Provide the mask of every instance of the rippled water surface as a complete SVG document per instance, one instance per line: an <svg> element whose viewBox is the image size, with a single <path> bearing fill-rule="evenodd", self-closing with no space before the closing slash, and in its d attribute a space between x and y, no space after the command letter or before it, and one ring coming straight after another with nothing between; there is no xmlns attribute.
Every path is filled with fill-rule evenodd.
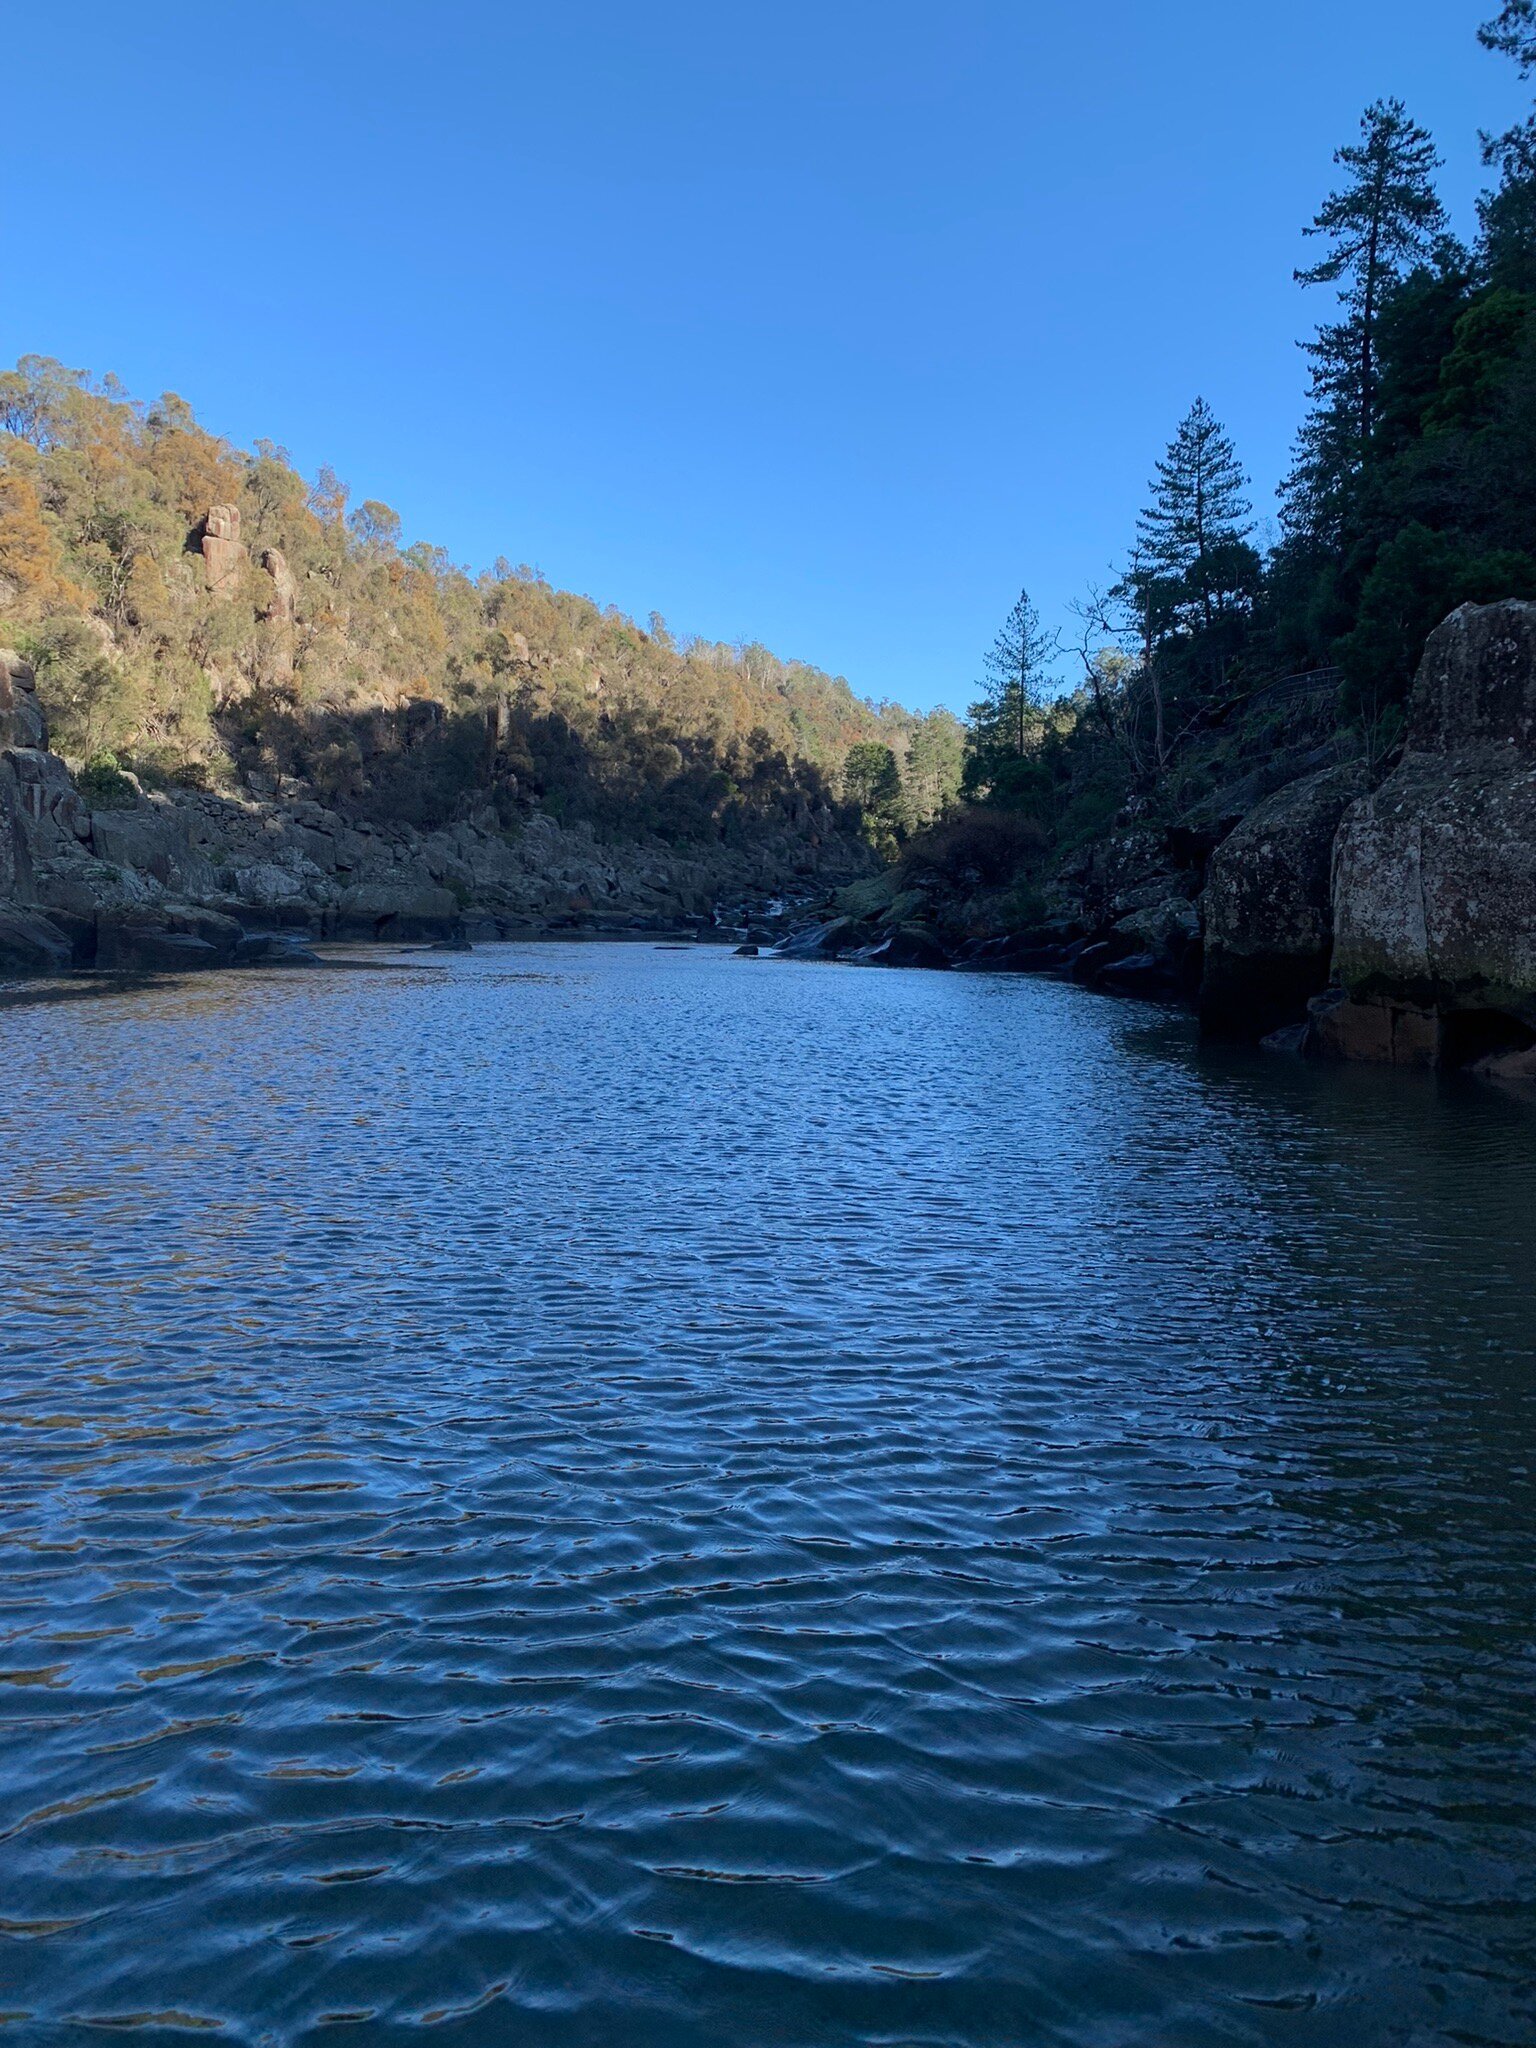
<svg viewBox="0 0 1536 2048"><path fill-rule="evenodd" d="M0 2040L344 2041L712 2048L854 2043L1099 2048L1536 2042L1536 1117L1516 1099L1460 1084L1201 1052L1184 1021L1047 982L745 962L716 951L543 944L349 971L232 976L0 1011L6 1081L0 1274Z"/></svg>

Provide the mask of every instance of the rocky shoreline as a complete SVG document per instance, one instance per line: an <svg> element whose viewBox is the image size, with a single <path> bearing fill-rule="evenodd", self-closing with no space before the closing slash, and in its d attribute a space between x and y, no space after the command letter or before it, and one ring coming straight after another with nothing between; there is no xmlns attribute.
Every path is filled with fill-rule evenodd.
<svg viewBox="0 0 1536 2048"><path fill-rule="evenodd" d="M1430 637L1412 695L1401 757L1375 782L1363 761L1314 763L1211 833L1130 815L1052 883L1049 916L1008 929L985 892L936 885L910 866L842 889L773 949L781 957L892 965L1055 974L1101 991L1182 1002L1197 1009L1204 1031L1322 1058L1426 1068L1475 1068L1507 1077L1536 1079L1536 603L1461 606Z"/></svg>
<svg viewBox="0 0 1536 2048"><path fill-rule="evenodd" d="M828 817L746 843L680 850L657 841L608 843L535 812L509 834L491 809L434 833L344 816L299 785L149 792L122 776L106 794L87 791L49 744L28 665L0 652L0 975L183 971L224 966L308 964L319 940L402 941L450 946L513 936L704 937L735 942L742 953L867 965L1055 974L1100 991L1183 1002L1197 1009L1204 1031L1322 1057L1419 1067L1470 1066L1536 1078L1536 603L1460 607L1430 638L1414 689L1400 759L1374 779L1362 761L1316 761L1205 831L1130 813L1051 879L1043 917L1010 922L995 892L938 881L911 860L883 871Z"/></svg>
<svg viewBox="0 0 1536 2048"><path fill-rule="evenodd" d="M542 934L691 934L714 929L716 905L728 901L750 916L787 892L802 897L868 871L873 859L828 813L740 841L679 848L657 839L610 842L534 810L509 832L491 807L436 832L346 815L300 783L251 780L235 790L145 790L132 776L113 775L103 791L52 751L31 668L15 654L0 651L0 977L82 971L157 972L302 962L312 941L461 942Z"/></svg>

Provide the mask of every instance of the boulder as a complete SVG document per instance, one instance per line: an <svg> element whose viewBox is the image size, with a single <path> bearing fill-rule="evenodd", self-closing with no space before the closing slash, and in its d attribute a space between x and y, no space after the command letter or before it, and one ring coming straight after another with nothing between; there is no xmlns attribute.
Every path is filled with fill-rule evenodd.
<svg viewBox="0 0 1536 2048"><path fill-rule="evenodd" d="M886 926L904 925L921 919L928 906L929 898L925 890L911 889L899 892L880 916L878 922Z"/></svg>
<svg viewBox="0 0 1536 2048"><path fill-rule="evenodd" d="M1522 1048L1536 1037L1536 603L1512 601L1459 608L1431 636L1411 695L1402 762L1378 789L1352 806L1340 826L1333 864L1334 977L1343 996L1314 1008L1315 1049L1336 1057L1415 1065L1457 1065Z"/></svg>
<svg viewBox="0 0 1536 2048"><path fill-rule="evenodd" d="M90 821L91 847L99 859L119 867L132 867L168 886L189 857L190 847L185 818L171 806L142 804L131 810L93 810Z"/></svg>
<svg viewBox="0 0 1536 2048"><path fill-rule="evenodd" d="M232 875L234 893L241 902L254 908L269 909L300 902L304 894L304 883L300 876L289 868L270 862L259 862L237 868Z"/></svg>
<svg viewBox="0 0 1536 2048"><path fill-rule="evenodd" d="M1199 995L1201 1024L1210 1033L1256 1040L1304 1018L1308 1001L1327 986L1332 939L1331 876L1334 839L1345 811L1364 789L1364 770L1358 765L1336 766L1297 780L1258 803L1213 853L1203 903L1205 930L1203 972Z"/></svg>
<svg viewBox="0 0 1536 2048"><path fill-rule="evenodd" d="M875 942L856 951L851 957L859 963L880 966L937 969L949 968L950 960L947 951L927 927L907 923Z"/></svg>
<svg viewBox="0 0 1536 2048"><path fill-rule="evenodd" d="M868 932L851 917L842 916L825 923L811 926L791 935L777 950L780 957L796 959L837 958L854 951L867 939Z"/></svg>
<svg viewBox="0 0 1536 2048"><path fill-rule="evenodd" d="M60 927L42 913L12 904L0 904L0 975L58 974L72 965L73 950L70 938Z"/></svg>
<svg viewBox="0 0 1536 2048"><path fill-rule="evenodd" d="M234 952L231 964L241 967L250 966L319 966L322 959L294 933L286 931L272 932L243 932Z"/></svg>
<svg viewBox="0 0 1536 2048"><path fill-rule="evenodd" d="M223 964L223 957L213 944L189 932L168 930L164 926L104 920L98 924L95 963L103 971L174 972L211 968Z"/></svg>
<svg viewBox="0 0 1536 2048"><path fill-rule="evenodd" d="M1135 940L1123 933L1112 929L1107 935L1078 942L1068 949L1063 957L1063 963L1073 980L1088 985L1094 985L1107 967L1139 951Z"/></svg>
<svg viewBox="0 0 1536 2048"><path fill-rule="evenodd" d="M433 938L453 935L459 922L460 904L452 891L426 883L360 883L343 891L337 909L338 929L342 935L381 938Z"/></svg>
<svg viewBox="0 0 1536 2048"><path fill-rule="evenodd" d="M1145 950L1108 962L1099 968L1094 980L1095 987L1126 995L1171 995L1178 989L1177 971L1163 955L1155 951Z"/></svg>
<svg viewBox="0 0 1536 2048"><path fill-rule="evenodd" d="M843 915L856 919L876 917L891 906L897 895L897 877L894 869L888 869L880 874L853 882L838 892L834 900L838 911Z"/></svg>

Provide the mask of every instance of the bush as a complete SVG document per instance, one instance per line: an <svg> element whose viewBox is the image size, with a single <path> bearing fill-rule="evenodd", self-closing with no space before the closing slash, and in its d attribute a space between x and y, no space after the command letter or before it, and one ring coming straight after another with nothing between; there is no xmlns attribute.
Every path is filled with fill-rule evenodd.
<svg viewBox="0 0 1536 2048"><path fill-rule="evenodd" d="M927 877L952 887L1000 886L1012 880L1022 868L1034 864L1050 844L1050 835L1040 820L1019 812L979 807L958 811L912 841L903 864L904 879Z"/></svg>
<svg viewBox="0 0 1536 2048"><path fill-rule="evenodd" d="M116 756L104 751L93 755L76 778L76 787L91 809L131 809L138 802L138 793L132 780L122 770Z"/></svg>

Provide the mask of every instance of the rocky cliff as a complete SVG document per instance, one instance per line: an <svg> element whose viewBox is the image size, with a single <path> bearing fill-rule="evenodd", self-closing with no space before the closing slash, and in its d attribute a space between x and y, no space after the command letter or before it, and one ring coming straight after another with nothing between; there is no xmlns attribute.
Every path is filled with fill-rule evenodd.
<svg viewBox="0 0 1536 2048"><path fill-rule="evenodd" d="M1189 813L1158 819L1144 803L1059 865L1036 898L1045 915L1020 923L1017 881L987 868L1008 813L971 812L881 884L861 884L832 898L780 949L801 957L1058 974L1107 992L1194 999L1208 1033L1278 1043L1326 1058L1428 1066L1475 1066L1536 1077L1536 604L1513 601L1457 609L1429 639L1412 696L1401 758L1384 780L1363 761L1304 753L1268 765L1257 783L1219 789Z"/></svg>
<svg viewBox="0 0 1536 2048"><path fill-rule="evenodd" d="M508 830L491 806L434 832L352 816L323 803L300 782L253 779L235 789L146 791L129 775L77 779L49 743L29 664L0 650L0 973L48 972L67 967L178 969L300 956L294 948L306 938L439 939L557 930L625 931L709 924L718 906L845 881L869 866L868 852L827 813L740 841L679 848L657 840L599 841L588 827L567 830L535 808Z"/></svg>
<svg viewBox="0 0 1536 2048"><path fill-rule="evenodd" d="M1383 783L1345 812L1333 850L1333 976L1338 992L1313 1006L1317 1049L1334 1056L1413 1065L1451 1065L1524 1050L1536 1043L1536 603L1512 602L1459 608L1431 636L1413 689L1402 760Z"/></svg>

